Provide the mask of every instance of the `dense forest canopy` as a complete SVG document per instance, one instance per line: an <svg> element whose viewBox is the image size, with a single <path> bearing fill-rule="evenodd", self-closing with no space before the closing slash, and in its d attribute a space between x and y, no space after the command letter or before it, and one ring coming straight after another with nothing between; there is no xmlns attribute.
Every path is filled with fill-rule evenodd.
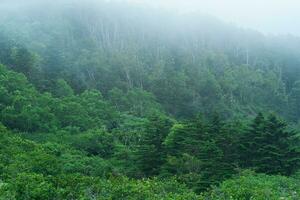
<svg viewBox="0 0 300 200"><path fill-rule="evenodd" d="M166 111L176 117L190 117L200 112L206 114L215 110L226 116L234 116L237 112L247 115L262 111L275 111L294 121L298 121L298 114L293 112L296 106L290 107L291 102L296 101L294 92L297 88L297 81L300 72L298 68L299 60L299 39L292 37L268 37L256 32L237 28L210 17L193 14L176 15L147 9L143 7L113 3L102 2L81 4L77 2L68 3L64 2L58 3L46 3L47 9L41 9L41 4L19 6L18 9L6 10L2 14L1 23L4 34L10 35L11 39L22 45L34 54L34 67L44 76L42 80L33 80L37 88L42 91L50 91L54 86L56 80L63 79L71 86L76 93L80 93L87 89L97 89L107 96L110 91L117 88L125 92L138 88L153 94ZM37 79L32 76L28 79Z"/></svg>
<svg viewBox="0 0 300 200"><path fill-rule="evenodd" d="M215 18L197 13L178 14L133 4L110 1L71 1L32 2L4 1L0 5L0 199L104 199L198 199L202 200L253 199L299 199L300 140L299 135L300 105L300 38L293 36L274 36L239 28Z"/></svg>

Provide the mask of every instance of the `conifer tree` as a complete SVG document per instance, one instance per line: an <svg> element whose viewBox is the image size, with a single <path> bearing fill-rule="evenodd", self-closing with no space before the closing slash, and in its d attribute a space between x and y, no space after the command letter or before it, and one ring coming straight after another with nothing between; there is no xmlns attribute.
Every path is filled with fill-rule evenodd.
<svg viewBox="0 0 300 200"><path fill-rule="evenodd" d="M191 187L198 191L202 191L210 185L215 184L226 176L228 176L230 163L226 163L227 160L224 159L224 153L221 144L222 142L227 140L223 134L227 134L226 130L223 123L217 115L211 122L207 122L199 117L183 124L178 124L173 127L165 142L168 148L169 157L168 162L164 169L181 176L185 183L189 185L190 180L197 176L199 180L193 182Z"/></svg>
<svg viewBox="0 0 300 200"><path fill-rule="evenodd" d="M295 168L299 167L300 161L300 155L295 148L292 142L297 142L299 146L299 140L296 136L296 132L287 130L287 124L276 117L276 116L272 114L268 116L265 125L265 130L261 138L261 144L257 150L258 154L256 162L258 170L259 171L270 174L278 174L289 175L293 173Z"/></svg>
<svg viewBox="0 0 300 200"><path fill-rule="evenodd" d="M148 123L146 126L146 133L141 141L137 151L137 163L140 169L144 175L148 176L157 175L159 172L161 167L164 163L166 159L166 151L165 146L163 143L170 130L172 123L167 117L159 115L151 116Z"/></svg>
<svg viewBox="0 0 300 200"><path fill-rule="evenodd" d="M242 167L253 168L255 165L255 159L256 159L258 155L256 154L258 153L256 148L258 147L260 142L260 138L263 133L265 126L265 118L263 114L262 113L258 113L256 117L250 125L247 131L241 136L240 143L240 163Z"/></svg>
<svg viewBox="0 0 300 200"><path fill-rule="evenodd" d="M274 114L270 114L266 119L260 112L250 127L250 128L245 134L242 138L241 142L242 152L241 163L243 163L243 167L252 168L259 172L270 174L276 174L291 175L298 168L300 163L299 140L296 133L287 129L287 124L281 120L277 118Z"/></svg>

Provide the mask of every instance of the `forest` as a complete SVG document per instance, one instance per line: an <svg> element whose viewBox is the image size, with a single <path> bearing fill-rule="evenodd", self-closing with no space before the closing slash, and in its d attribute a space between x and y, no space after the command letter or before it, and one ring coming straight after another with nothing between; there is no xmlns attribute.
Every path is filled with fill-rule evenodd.
<svg viewBox="0 0 300 200"><path fill-rule="evenodd" d="M88 0L86 4L79 1L44 2L34 1L0 4L0 200L279 200L300 200L300 37L289 35L267 35L253 30L241 28L213 17L194 13L180 15L126 3Z"/></svg>

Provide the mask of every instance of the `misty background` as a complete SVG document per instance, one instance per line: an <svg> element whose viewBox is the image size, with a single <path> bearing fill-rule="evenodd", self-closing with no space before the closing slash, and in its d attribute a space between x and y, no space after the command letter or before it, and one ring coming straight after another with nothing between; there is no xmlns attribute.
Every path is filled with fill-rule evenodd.
<svg viewBox="0 0 300 200"><path fill-rule="evenodd" d="M269 34L289 34L300 35L300 21L298 20L300 16L299 11L300 5L300 1L294 0L238 0L186 0L188 1L180 0L129 0L129 2L143 4L148 4L158 8L162 8L182 13L198 12L207 15L211 15L230 23L246 28L256 29L261 32Z"/></svg>
<svg viewBox="0 0 300 200"><path fill-rule="evenodd" d="M107 2L112 2L136 4L145 8L153 8L182 14L197 13L204 15L212 16L224 21L243 28L248 28L256 30L266 34L290 34L300 36L300 20L296 20L300 18L299 10L300 6L300 2L296 0L263 0L265 1L257 0L208 0L161 0L104 0ZM68 5L76 3L88 4L91 2L104 2L100 0L85 1L79 0L68 0L60 1L56 0L52 1L42 0L43 1L32 0L28 1L12 0L2 0L0 3L0 9L16 8L22 10L22 5L34 5L46 3L56 4L58 3Z"/></svg>

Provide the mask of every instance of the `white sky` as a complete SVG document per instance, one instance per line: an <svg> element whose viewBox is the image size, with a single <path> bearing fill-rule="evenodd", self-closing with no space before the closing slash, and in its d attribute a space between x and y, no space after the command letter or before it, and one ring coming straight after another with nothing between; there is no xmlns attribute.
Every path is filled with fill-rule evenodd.
<svg viewBox="0 0 300 200"><path fill-rule="evenodd" d="M182 12L200 11L201 13L215 16L223 20L243 27L255 29L264 33L279 34L292 34L300 36L300 0L128 0L128 1L145 4L151 4L152 6L163 7L163 8L175 11Z"/></svg>

